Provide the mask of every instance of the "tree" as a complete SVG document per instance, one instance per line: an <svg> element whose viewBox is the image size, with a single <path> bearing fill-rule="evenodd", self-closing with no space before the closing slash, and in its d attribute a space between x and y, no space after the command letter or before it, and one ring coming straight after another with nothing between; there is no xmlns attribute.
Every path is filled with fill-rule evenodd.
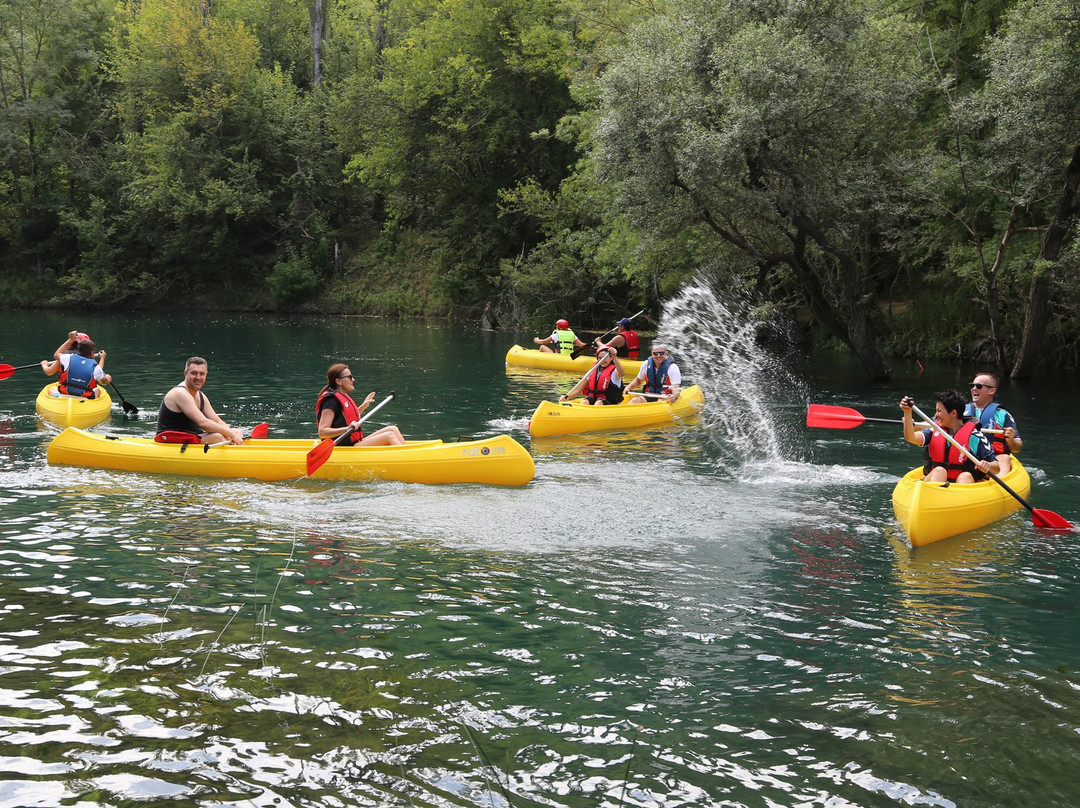
<svg viewBox="0 0 1080 808"><path fill-rule="evenodd" d="M988 80L975 100L991 127L985 150L989 182L1011 181L1015 184L1014 203L1036 219L1045 231L1034 260L1022 341L1010 374L1016 379L1028 376L1039 361L1052 312L1057 266L1064 245L1076 236L1076 217L1080 209L1077 197L1080 176L1080 6L1069 0L1024 0L1010 12L1003 32L992 41L988 50Z"/></svg>
<svg viewBox="0 0 1080 808"><path fill-rule="evenodd" d="M39 274L47 268L62 268L67 261L70 245L59 223L64 211L79 204L95 158L90 141L102 127L98 67L110 19L110 4L91 0L0 0L0 184L5 202L0 203L0 251L9 267L28 266Z"/></svg>
<svg viewBox="0 0 1080 808"><path fill-rule="evenodd" d="M571 154L563 143L546 136L571 105L567 67L572 28L559 0L514 0L498 5L462 0L417 3L409 29L391 29L380 34L389 44L382 48L377 64L356 90L358 126L357 149L347 167L348 177L376 191L385 207L387 231L414 228L438 235L442 246L442 282L455 298L485 299L496 282L499 259L534 244L538 236L523 216L498 217L498 193L529 176L550 190L564 177Z"/></svg>
<svg viewBox="0 0 1080 808"><path fill-rule="evenodd" d="M766 14L758 4L688 0L635 30L625 51L617 54L604 78L604 115L596 135L598 164L621 189L620 202L642 226L672 232L701 222L724 242L766 267L785 267L821 326L850 346L870 378L886 378L889 372L875 339L874 274L885 259L880 239L907 214L902 180L913 156L913 145L904 139L924 87L913 26L897 16L874 16L866 5L775 3Z"/></svg>

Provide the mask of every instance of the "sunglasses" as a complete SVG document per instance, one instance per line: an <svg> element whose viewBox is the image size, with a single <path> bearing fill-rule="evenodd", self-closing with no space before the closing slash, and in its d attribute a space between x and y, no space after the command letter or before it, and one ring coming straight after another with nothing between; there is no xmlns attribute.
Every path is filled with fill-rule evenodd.
<svg viewBox="0 0 1080 808"><path fill-rule="evenodd" d="M336 378L341 379L345 379L354 380L355 378L353 374L348 374L346 375L344 374Z"/></svg>
<svg viewBox="0 0 1080 808"><path fill-rule="evenodd" d="M982 390L985 386L985 388L994 389L991 385L988 385L980 383L973 383L970 385L971 389Z"/></svg>
<svg viewBox="0 0 1080 808"><path fill-rule="evenodd" d="M654 356L662 356L667 355L667 351L653 351L651 355Z"/></svg>

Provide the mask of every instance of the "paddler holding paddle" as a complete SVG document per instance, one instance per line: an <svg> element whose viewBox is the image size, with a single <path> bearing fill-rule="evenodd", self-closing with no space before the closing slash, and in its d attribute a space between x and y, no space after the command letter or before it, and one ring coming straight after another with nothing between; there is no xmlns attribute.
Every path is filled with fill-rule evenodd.
<svg viewBox="0 0 1080 808"><path fill-rule="evenodd" d="M41 360L40 365L44 373L49 376L61 373L57 388L58 394L87 398L96 398L100 396L101 388L111 382L111 376L103 371L106 355L105 350L95 353L95 345L87 334L74 331L68 333L68 339L55 350L53 360Z"/></svg>
<svg viewBox="0 0 1080 808"><path fill-rule="evenodd" d="M370 392L359 405L350 396L355 387L355 377L348 365L336 362L327 369L327 383L320 392L316 404L318 435L320 439L345 439L350 445L369 446L384 446L405 445L405 440L397 425L388 425L366 435L360 428L363 414L371 405L376 395L374 391Z"/></svg>
<svg viewBox="0 0 1080 808"><path fill-rule="evenodd" d="M987 437L978 429L978 423L967 421L963 416L965 401L958 391L950 390L936 395L934 421L960 444L968 448L975 461L963 454L934 428L925 428L917 432L913 424L912 409L915 401L907 395L898 403L903 412L903 429L905 439L910 443L924 447L924 480L930 482L955 482L960 484L973 483L987 478L987 473L1000 474L1000 465Z"/></svg>
<svg viewBox="0 0 1080 808"><path fill-rule="evenodd" d="M630 400L631 404L645 403L648 399L665 401L672 403L678 399L682 381L680 369L671 356L667 346L655 342L651 349L650 357L642 363L637 375L625 388L624 393L628 395L641 384L645 384L645 392L641 395L636 395Z"/></svg>

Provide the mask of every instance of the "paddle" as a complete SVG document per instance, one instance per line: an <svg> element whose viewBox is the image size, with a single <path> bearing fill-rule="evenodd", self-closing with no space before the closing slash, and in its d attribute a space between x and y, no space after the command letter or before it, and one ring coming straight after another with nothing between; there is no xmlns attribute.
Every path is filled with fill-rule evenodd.
<svg viewBox="0 0 1080 808"><path fill-rule="evenodd" d="M9 378L16 370L28 369L36 367L40 368L40 362L21 366L12 366L8 364L0 364L0 381Z"/></svg>
<svg viewBox="0 0 1080 808"><path fill-rule="evenodd" d="M590 348L595 349L595 344L597 340L601 341L621 327L618 323L616 326L593 340L593 342L576 348L570 354L572 359L576 359L583 353ZM644 313L644 309L625 319L631 320Z"/></svg>
<svg viewBox="0 0 1080 808"><path fill-rule="evenodd" d="M1058 530L1073 530L1073 525L1059 515L1051 511L1035 508L992 472L987 472L988 476L1025 507L1032 514L1033 522L1037 527ZM939 432L951 444L973 462L978 462L974 455L943 428L938 424L930 419L913 404L911 408L920 418L930 423L932 428Z"/></svg>
<svg viewBox="0 0 1080 808"><path fill-rule="evenodd" d="M329 458L335 447L343 442L355 431L355 427L350 426L345 432L335 438L326 438L307 453L307 476L313 475ZM396 396L393 390L385 399L375 406L363 417L359 420L358 424L362 424Z"/></svg>
<svg viewBox="0 0 1080 808"><path fill-rule="evenodd" d="M852 408L828 405L819 405L810 403L808 407L806 423L808 427L843 429L852 429L866 422L902 424L903 420L866 417ZM1003 434L1002 430L983 429L984 434ZM923 423L913 425L918 428L928 428L930 423Z"/></svg>
<svg viewBox="0 0 1080 808"><path fill-rule="evenodd" d="M139 409L134 405L126 401L121 393L112 381L110 385L121 401L123 411L127 414L133 415L138 413Z"/></svg>

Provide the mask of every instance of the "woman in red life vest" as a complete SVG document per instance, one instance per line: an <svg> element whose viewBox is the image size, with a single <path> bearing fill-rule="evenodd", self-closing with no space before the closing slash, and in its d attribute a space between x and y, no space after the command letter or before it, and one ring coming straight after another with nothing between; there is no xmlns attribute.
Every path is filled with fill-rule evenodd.
<svg viewBox="0 0 1080 808"><path fill-rule="evenodd" d="M952 389L939 394L935 399L935 421L959 443L967 448L978 462L973 462L942 436L939 431L932 428L915 431L912 418L913 400L905 395L899 405L903 412L903 427L905 439L910 443L924 447L924 480L931 482L955 482L961 484L972 483L986 478L987 472L1000 473L1000 465L986 436L978 430L976 423L968 421L962 416L966 403L962 396Z"/></svg>
<svg viewBox="0 0 1080 808"><path fill-rule="evenodd" d="M370 392L361 404L357 405L350 394L354 389L354 376L348 366L342 363L331 365L327 372L327 384L320 392L316 407L319 438L338 437L354 425L357 429L350 435L351 445L369 446L402 445L406 442L399 429L395 425L386 426L366 436L359 427L359 421L363 412L370 406L376 395L374 391Z"/></svg>
<svg viewBox="0 0 1080 808"><path fill-rule="evenodd" d="M571 399L582 392L589 404L600 406L610 404L619 404L623 399L623 390L622 381L623 367L617 357L615 349L602 345L597 351L598 362L577 383L568 393L560 397L560 401Z"/></svg>

